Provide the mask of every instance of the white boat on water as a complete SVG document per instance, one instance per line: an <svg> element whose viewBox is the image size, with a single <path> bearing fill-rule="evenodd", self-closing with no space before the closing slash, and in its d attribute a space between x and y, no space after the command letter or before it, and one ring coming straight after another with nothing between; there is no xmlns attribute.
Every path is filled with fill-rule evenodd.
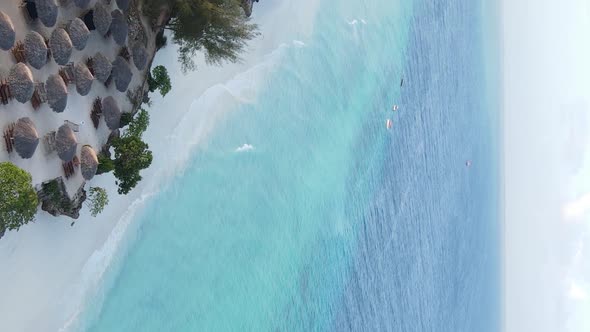
<svg viewBox="0 0 590 332"><path fill-rule="evenodd" d="M386 124L387 129L391 129L393 124L392 120L391 119L387 119Z"/></svg>

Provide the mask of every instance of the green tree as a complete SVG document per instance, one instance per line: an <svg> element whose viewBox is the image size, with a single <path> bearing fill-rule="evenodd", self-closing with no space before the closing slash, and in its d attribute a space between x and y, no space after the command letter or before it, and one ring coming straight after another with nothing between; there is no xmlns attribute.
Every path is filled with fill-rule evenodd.
<svg viewBox="0 0 590 332"><path fill-rule="evenodd" d="M157 89L159 90L161 95L164 96L171 90L171 82L166 67L162 66L163 65L158 65L153 69L151 73L148 77L148 82L149 92L153 92Z"/></svg>
<svg viewBox="0 0 590 332"><path fill-rule="evenodd" d="M23 225L33 220L37 211L38 199L32 184L32 178L30 174L9 162L0 162L0 233L6 230L17 230Z"/></svg>
<svg viewBox="0 0 590 332"><path fill-rule="evenodd" d="M97 156L99 162L96 173L97 175L110 172L114 170L114 164L113 160L106 156L101 153Z"/></svg>
<svg viewBox="0 0 590 332"><path fill-rule="evenodd" d="M109 202L108 195L105 189L100 187L91 187L87 198L86 203L89 206L91 215L94 217L101 213Z"/></svg>
<svg viewBox="0 0 590 332"><path fill-rule="evenodd" d="M152 153L149 149L149 145L142 141L139 136L125 136L116 140L113 145L115 149L114 168L114 174L117 179L118 191L119 194L126 194L133 189L142 178L140 174L140 171L150 166L153 158Z"/></svg>
<svg viewBox="0 0 590 332"><path fill-rule="evenodd" d="M240 60L239 56L246 46L247 41L257 36L257 25L249 23L249 18L245 15L242 6L242 0L168 0L165 5L170 8L171 16L165 27L173 32L173 41L179 45L179 60L184 71L195 69L194 57L198 51L204 50L206 61L210 64L221 64L225 61L236 62Z"/></svg>
<svg viewBox="0 0 590 332"><path fill-rule="evenodd" d="M141 109L136 115L129 123L129 127L126 133L127 136L134 136L141 137L149 125L149 115L147 111Z"/></svg>

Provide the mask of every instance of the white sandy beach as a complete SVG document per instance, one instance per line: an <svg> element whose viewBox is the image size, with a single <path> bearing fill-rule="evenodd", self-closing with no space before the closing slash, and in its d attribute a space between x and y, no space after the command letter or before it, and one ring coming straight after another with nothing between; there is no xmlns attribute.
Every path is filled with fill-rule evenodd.
<svg viewBox="0 0 590 332"><path fill-rule="evenodd" d="M110 203L102 214L93 219L85 208L74 227L70 227L71 219L64 217L55 218L42 211L38 214L35 223L27 225L17 232L7 232L0 242L0 331L64 331L74 327L78 315L83 309L85 301L99 294L102 280L110 265L124 252L125 242L139 226L134 221L133 216L171 177L181 172L197 146L236 103L255 102L257 88L263 81L266 74L273 70L282 48L302 45L299 41L305 42L312 28L318 0L299 1L286 0L279 3L270 1L255 5L253 19L260 27L262 35L251 43L243 63L214 67L207 66L201 55L197 62L199 70L183 75L176 60L176 48L170 44L156 55L154 65L163 64L168 68L172 82L172 91L163 99L157 93L152 94L153 106L149 109L151 121L150 127L144 136L154 154L153 166L142 173L144 180L127 196L117 196L113 174L96 176L90 185L108 188ZM68 112L63 113L63 118L50 111L45 104L38 112L37 128L42 132L59 125L66 118L78 123L87 117L87 104L70 88L68 106L84 108L79 119ZM52 176L50 168L35 156L32 161L18 160L17 165L31 169L35 180ZM105 130L105 135L78 135L79 142L99 147L106 138L106 127L99 130ZM51 119L42 118L40 114L50 112ZM0 161L8 158L0 153ZM59 162L47 159L46 164ZM90 121L86 120L85 126L91 126ZM17 40L23 39L23 35L17 35ZM9 60L0 57L0 62Z"/></svg>

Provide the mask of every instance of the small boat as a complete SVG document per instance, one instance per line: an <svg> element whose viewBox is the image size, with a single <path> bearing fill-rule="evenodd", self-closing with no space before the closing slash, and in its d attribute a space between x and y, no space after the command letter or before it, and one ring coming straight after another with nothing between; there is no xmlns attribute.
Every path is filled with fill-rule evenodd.
<svg viewBox="0 0 590 332"><path fill-rule="evenodd" d="M402 88L404 81L403 77L400 82L400 88L401 86Z"/></svg>
<svg viewBox="0 0 590 332"><path fill-rule="evenodd" d="M466 164L467 167L470 167L472 165L472 161L471 160L467 160L465 164Z"/></svg>
<svg viewBox="0 0 590 332"><path fill-rule="evenodd" d="M393 111L397 111L398 109L398 105L393 105L392 109Z"/></svg>
<svg viewBox="0 0 590 332"><path fill-rule="evenodd" d="M387 119L386 124L387 129L391 129L393 124L392 120L391 119Z"/></svg>

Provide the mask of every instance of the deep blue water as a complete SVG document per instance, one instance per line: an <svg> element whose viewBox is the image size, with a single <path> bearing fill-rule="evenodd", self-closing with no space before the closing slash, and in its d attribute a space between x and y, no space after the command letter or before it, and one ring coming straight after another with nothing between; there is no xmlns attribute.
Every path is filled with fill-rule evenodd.
<svg viewBox="0 0 590 332"><path fill-rule="evenodd" d="M288 47L281 56L279 65L260 88L257 102L236 108L197 151L187 170L154 198L136 222L141 226L130 251L108 287L102 305L90 302L84 329L91 331L494 331L500 330L500 253L498 209L498 141L492 78L486 76L490 64L484 62L484 50L491 49L483 25L482 9L477 1L459 0L398 2L377 0L366 3L355 1L323 1L317 17L314 32L304 47ZM242 153L234 150L246 142L255 148ZM390 131L385 128L387 117L395 123ZM400 105L397 112L390 111L393 103ZM472 167L466 167L465 160L473 160ZM355 26L346 23L357 18Z"/></svg>

